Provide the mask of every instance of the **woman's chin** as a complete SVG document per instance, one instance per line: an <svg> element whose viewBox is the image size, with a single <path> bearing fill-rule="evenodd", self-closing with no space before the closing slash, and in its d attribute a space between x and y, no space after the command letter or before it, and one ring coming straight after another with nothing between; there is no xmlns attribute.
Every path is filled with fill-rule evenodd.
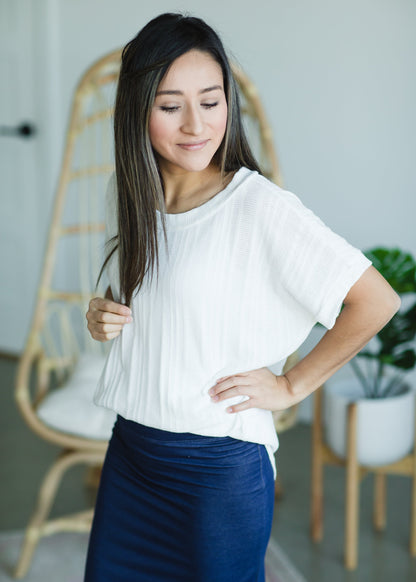
<svg viewBox="0 0 416 582"><path fill-rule="evenodd" d="M212 159L212 158L206 160L198 160L187 162L175 163L161 164L160 167L162 171L167 171L170 173L177 173L190 172L194 173L201 172L207 169L211 165Z"/></svg>

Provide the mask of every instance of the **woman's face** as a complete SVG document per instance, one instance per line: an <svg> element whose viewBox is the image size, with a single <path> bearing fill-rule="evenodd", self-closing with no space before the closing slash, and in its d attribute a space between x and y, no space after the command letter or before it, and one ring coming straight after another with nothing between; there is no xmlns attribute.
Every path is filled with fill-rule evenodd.
<svg viewBox="0 0 416 582"><path fill-rule="evenodd" d="M150 139L157 156L161 170L171 173L203 171L209 165L225 134L227 119L227 104L224 91L223 76L221 67L210 54L196 50L191 50L175 60L160 83L151 113L149 128Z"/></svg>

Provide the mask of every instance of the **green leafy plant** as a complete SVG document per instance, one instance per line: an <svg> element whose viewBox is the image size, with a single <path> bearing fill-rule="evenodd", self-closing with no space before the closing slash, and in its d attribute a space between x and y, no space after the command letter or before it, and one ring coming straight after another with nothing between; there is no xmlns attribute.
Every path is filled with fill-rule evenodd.
<svg viewBox="0 0 416 582"><path fill-rule="evenodd" d="M406 296L406 300L399 311L383 329L377 334L375 339L350 362L353 369L361 383L367 398L383 398L399 394L405 391L406 387L403 381L404 372L413 368L416 364L415 338L416 334L416 302L413 302L416 294L416 262L412 255L399 249L375 248L364 253L372 261L373 265L384 277L401 297ZM365 366L358 364L361 360L365 360Z"/></svg>

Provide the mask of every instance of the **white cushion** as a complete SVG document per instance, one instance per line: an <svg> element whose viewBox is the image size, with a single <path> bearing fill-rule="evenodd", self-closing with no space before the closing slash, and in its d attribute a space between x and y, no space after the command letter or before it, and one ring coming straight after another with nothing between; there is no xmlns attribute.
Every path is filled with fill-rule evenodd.
<svg viewBox="0 0 416 582"><path fill-rule="evenodd" d="M47 425L54 429L82 437L100 440L107 440L111 437L111 433L116 417L116 412L97 406L93 402L93 396L105 362L105 356L85 354L80 357L68 382L61 387L53 391L42 401L37 410L39 418Z"/></svg>

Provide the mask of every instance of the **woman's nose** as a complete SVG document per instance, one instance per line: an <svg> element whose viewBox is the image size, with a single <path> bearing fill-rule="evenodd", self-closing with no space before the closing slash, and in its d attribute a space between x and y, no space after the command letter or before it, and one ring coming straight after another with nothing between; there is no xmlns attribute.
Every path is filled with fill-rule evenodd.
<svg viewBox="0 0 416 582"><path fill-rule="evenodd" d="M186 109L185 116L182 126L182 130L186 133L196 135L200 135L203 130L203 122L201 117L201 113L194 107L189 107Z"/></svg>

